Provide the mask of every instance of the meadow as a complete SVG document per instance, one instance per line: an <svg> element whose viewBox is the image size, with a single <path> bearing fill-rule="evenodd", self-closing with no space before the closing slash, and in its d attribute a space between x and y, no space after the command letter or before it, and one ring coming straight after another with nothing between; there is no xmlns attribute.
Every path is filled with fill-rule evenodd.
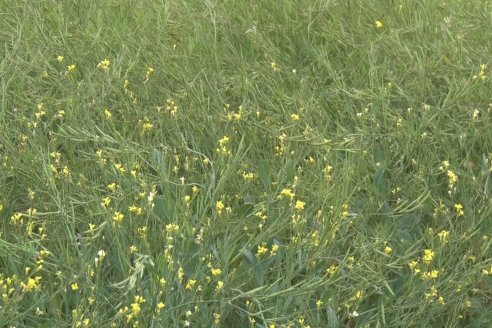
<svg viewBox="0 0 492 328"><path fill-rule="evenodd" d="M492 37L492 1L387 0L199 1L183 0L1 0L0 13L0 327L304 327L487 327L492 321Z"/></svg>

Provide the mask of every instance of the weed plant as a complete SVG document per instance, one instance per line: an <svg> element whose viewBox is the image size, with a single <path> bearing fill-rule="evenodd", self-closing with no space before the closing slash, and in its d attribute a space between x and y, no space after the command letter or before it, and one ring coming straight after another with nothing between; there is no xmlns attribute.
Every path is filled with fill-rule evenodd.
<svg viewBox="0 0 492 328"><path fill-rule="evenodd" d="M358 1L348 0L244 1L84 0L51 1L1 0L0 9L0 327L487 327L492 321L492 199L492 100L491 95L492 3L488 1Z"/></svg>

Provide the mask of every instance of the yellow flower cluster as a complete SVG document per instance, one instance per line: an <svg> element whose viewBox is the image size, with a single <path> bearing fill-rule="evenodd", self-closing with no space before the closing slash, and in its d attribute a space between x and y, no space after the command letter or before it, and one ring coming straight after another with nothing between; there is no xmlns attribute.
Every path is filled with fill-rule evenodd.
<svg viewBox="0 0 492 328"><path fill-rule="evenodd" d="M154 124L149 120L147 116L145 116L144 119L139 121L140 124L142 128L142 132L145 133L150 131L154 128Z"/></svg>
<svg viewBox="0 0 492 328"><path fill-rule="evenodd" d="M263 245L262 245L258 246L258 247L256 255L261 258L262 257L268 252L268 248Z"/></svg>
<svg viewBox="0 0 492 328"><path fill-rule="evenodd" d="M129 212L134 214L138 216L141 216L143 214L143 210L142 208L135 205L132 205L128 207Z"/></svg>
<svg viewBox="0 0 492 328"><path fill-rule="evenodd" d="M433 261L435 254L433 250L431 249L426 249L423 251L422 260L423 262L427 264L429 264Z"/></svg>
<svg viewBox="0 0 492 328"><path fill-rule="evenodd" d="M224 137L219 140L219 147L216 149L217 153L224 155L229 155L231 154L231 150L226 146L229 144L230 138L227 136L222 136Z"/></svg>
<svg viewBox="0 0 492 328"><path fill-rule="evenodd" d="M436 279L439 275L439 271L437 270L432 270L428 272L423 272L421 276L421 279L425 281L426 280L432 279Z"/></svg>
<svg viewBox="0 0 492 328"><path fill-rule="evenodd" d="M230 105L228 104L226 104L225 109L227 113L226 116L229 121L240 121L243 111L243 107L241 106L238 107L238 111L229 111Z"/></svg>
<svg viewBox="0 0 492 328"><path fill-rule="evenodd" d="M295 197L295 193L289 188L285 188L279 193L281 194L277 197L281 199L285 198L289 198L291 201Z"/></svg>
<svg viewBox="0 0 492 328"><path fill-rule="evenodd" d="M215 208L217 212L218 215L221 215L223 210L225 207L224 203L220 200L219 199L216 203Z"/></svg>
<svg viewBox="0 0 492 328"><path fill-rule="evenodd" d="M111 63L109 60L110 59L105 58L107 59L102 60L97 66L97 68L100 68L104 70L109 70Z"/></svg>
<svg viewBox="0 0 492 328"><path fill-rule="evenodd" d="M26 292L30 292L36 290L40 290L41 286L41 277L39 276L35 276L37 277L29 278L28 278L26 282L21 282L20 286L23 291Z"/></svg>
<svg viewBox="0 0 492 328"><path fill-rule="evenodd" d="M129 323L133 320L135 320L140 314L142 310L142 304L146 302L146 300L141 296L138 295L134 297L134 302L130 304L130 308L126 306L118 311L118 315L125 316L126 318L126 322Z"/></svg>
<svg viewBox="0 0 492 328"><path fill-rule="evenodd" d="M299 200L297 200L294 206L295 209L299 211L300 211L304 210L305 206L305 202L303 202Z"/></svg>
<svg viewBox="0 0 492 328"><path fill-rule="evenodd" d="M189 279L185 287L185 290L189 290L193 289L197 281L193 279Z"/></svg>
<svg viewBox="0 0 492 328"><path fill-rule="evenodd" d="M455 211L457 216L460 217L464 216L464 212L463 205L461 204L455 204L454 207Z"/></svg>
<svg viewBox="0 0 492 328"><path fill-rule="evenodd" d="M446 243L448 240L449 235L449 231L444 230L442 231L437 234L441 242Z"/></svg>
<svg viewBox="0 0 492 328"><path fill-rule="evenodd" d="M479 79L483 81L487 78L486 72L487 66L486 64L481 64L480 67L480 71L478 75L474 75L473 78L474 79Z"/></svg>
<svg viewBox="0 0 492 328"><path fill-rule="evenodd" d="M437 288L434 286L432 286L430 292L424 294L427 301L431 303L435 300L441 305L445 305L446 304L444 298L438 294Z"/></svg>
<svg viewBox="0 0 492 328"><path fill-rule="evenodd" d="M115 213L114 211L113 220L113 225L118 225L122 223L120 222L122 222L124 218L124 214L121 213L116 211Z"/></svg>

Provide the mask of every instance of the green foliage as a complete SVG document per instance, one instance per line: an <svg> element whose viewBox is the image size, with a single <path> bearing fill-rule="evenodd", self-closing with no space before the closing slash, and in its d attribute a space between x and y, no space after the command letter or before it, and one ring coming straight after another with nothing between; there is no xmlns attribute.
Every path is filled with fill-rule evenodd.
<svg viewBox="0 0 492 328"><path fill-rule="evenodd" d="M184 1L143 0L135 1L1 1L0 8L0 327L487 327L492 320L491 199L492 145L491 120L490 3L485 1Z"/></svg>

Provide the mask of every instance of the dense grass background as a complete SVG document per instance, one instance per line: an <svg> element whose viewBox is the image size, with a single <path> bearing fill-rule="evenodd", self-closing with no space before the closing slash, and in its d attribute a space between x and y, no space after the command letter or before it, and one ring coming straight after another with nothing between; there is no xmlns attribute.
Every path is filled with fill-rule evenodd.
<svg viewBox="0 0 492 328"><path fill-rule="evenodd" d="M0 76L1 80L0 145L0 326L11 327L212 327L487 327L492 320L491 200L492 170L491 94L492 4L486 1L211 1L54 1L0 1Z"/></svg>

